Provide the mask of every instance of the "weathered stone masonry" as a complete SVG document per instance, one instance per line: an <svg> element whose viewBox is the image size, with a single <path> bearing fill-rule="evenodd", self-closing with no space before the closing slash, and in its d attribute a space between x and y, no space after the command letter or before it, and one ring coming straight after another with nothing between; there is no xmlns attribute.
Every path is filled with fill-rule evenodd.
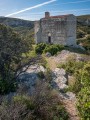
<svg viewBox="0 0 90 120"><path fill-rule="evenodd" d="M35 39L36 43L44 42L45 43L61 44L71 46L75 46L76 44L76 17L72 14L68 15L54 16L50 16L50 13L48 12L45 13L45 18L40 19L40 20L35 22Z"/></svg>

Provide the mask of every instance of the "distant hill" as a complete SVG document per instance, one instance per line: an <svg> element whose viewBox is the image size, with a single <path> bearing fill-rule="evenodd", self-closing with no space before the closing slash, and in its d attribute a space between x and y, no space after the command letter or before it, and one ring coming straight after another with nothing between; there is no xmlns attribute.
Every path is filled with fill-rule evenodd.
<svg viewBox="0 0 90 120"><path fill-rule="evenodd" d="M77 16L77 20L78 24L85 25L90 25L90 15L80 15L82 16Z"/></svg>
<svg viewBox="0 0 90 120"><path fill-rule="evenodd" d="M90 15L80 15L82 16L77 16L78 19L90 19Z"/></svg>
<svg viewBox="0 0 90 120"><path fill-rule="evenodd" d="M0 23L5 24L3 25L11 26L9 27L13 28L13 30L19 33L22 37L26 39L26 38L31 40L34 41L34 36L33 38L34 34L34 29L33 31L34 25L34 21L24 20L15 18L1 17L0 18Z"/></svg>
<svg viewBox="0 0 90 120"><path fill-rule="evenodd" d="M14 28L15 27L28 27L33 28L33 21L24 20L15 18L1 17L0 18L0 23L2 23L6 25L10 26Z"/></svg>
<svg viewBox="0 0 90 120"><path fill-rule="evenodd" d="M80 44L88 50L90 54L90 15L83 15L81 16L77 16L77 43Z"/></svg>
<svg viewBox="0 0 90 120"><path fill-rule="evenodd" d="M16 31L20 33L22 35L28 34L26 33L29 32L32 28L33 30L34 24L34 22L32 21L24 20L15 18L1 17L0 18L0 23L4 24L11 27Z"/></svg>

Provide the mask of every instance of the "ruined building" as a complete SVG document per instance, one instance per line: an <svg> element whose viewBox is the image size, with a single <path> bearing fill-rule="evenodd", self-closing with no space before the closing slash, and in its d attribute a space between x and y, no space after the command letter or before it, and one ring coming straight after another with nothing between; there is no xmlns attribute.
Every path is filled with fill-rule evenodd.
<svg viewBox="0 0 90 120"><path fill-rule="evenodd" d="M36 43L40 43L42 42L46 43L61 44L69 46L75 46L76 44L76 17L72 14L66 15L54 16L50 16L50 13L49 12L45 12L45 17L41 19L40 20L35 22L35 39Z"/></svg>

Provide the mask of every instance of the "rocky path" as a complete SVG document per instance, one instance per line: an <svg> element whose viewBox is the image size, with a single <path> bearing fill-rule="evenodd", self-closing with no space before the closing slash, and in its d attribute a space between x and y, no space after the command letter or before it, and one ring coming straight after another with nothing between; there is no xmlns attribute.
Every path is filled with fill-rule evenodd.
<svg viewBox="0 0 90 120"><path fill-rule="evenodd" d="M61 96L60 94L60 98L61 98L64 105L69 115L70 120L80 120L78 113L78 111L76 107L76 99L74 95L71 99L71 96L66 97L66 96L62 94ZM69 94L70 94L70 93L69 92Z"/></svg>
<svg viewBox="0 0 90 120"><path fill-rule="evenodd" d="M63 100L64 104L66 109L69 114L70 120L80 120L79 115L78 117L78 112L75 106L76 106L76 102L69 100Z"/></svg>

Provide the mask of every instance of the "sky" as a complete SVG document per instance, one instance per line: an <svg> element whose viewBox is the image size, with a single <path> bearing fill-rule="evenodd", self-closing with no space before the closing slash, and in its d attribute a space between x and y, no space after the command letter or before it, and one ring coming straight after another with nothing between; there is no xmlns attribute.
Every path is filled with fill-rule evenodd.
<svg viewBox="0 0 90 120"><path fill-rule="evenodd" d="M10 17L14 18L18 18L28 20L39 20L39 19L44 17L44 13L47 11L50 12L51 16L60 15L69 14L73 14L77 16L79 15L83 15L90 14L90 0L0 0L0 16Z"/></svg>

